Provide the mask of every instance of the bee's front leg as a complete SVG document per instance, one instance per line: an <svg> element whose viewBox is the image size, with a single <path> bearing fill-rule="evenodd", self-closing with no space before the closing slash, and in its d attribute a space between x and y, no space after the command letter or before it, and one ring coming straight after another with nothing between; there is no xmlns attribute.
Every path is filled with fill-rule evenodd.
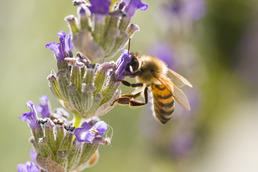
<svg viewBox="0 0 258 172"><path fill-rule="evenodd" d="M142 87L143 85L143 83L136 83L132 84L127 81L123 80L118 80L124 85L130 87Z"/></svg>

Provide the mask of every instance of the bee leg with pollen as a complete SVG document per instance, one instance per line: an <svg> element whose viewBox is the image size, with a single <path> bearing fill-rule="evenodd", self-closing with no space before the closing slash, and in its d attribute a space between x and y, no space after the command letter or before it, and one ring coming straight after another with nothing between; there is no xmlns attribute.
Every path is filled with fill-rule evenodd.
<svg viewBox="0 0 258 172"><path fill-rule="evenodd" d="M141 94L141 92L139 92L135 94L124 94L122 95L118 98L113 101L111 105L112 106L117 102L119 104L129 104L130 100L133 99L134 99L140 96Z"/></svg>
<svg viewBox="0 0 258 172"><path fill-rule="evenodd" d="M136 100L131 100L129 104L129 106L142 106L147 104L148 102L148 87L145 87L144 92L144 96L145 102L141 102Z"/></svg>
<svg viewBox="0 0 258 172"><path fill-rule="evenodd" d="M115 100L113 102L111 105L112 107L114 103L117 103L122 105L137 106L142 106L148 103L148 87L145 87L144 92L144 94L145 102L137 101L139 100L134 100L134 98L136 98L142 93L140 92L136 94L129 94L123 95Z"/></svg>

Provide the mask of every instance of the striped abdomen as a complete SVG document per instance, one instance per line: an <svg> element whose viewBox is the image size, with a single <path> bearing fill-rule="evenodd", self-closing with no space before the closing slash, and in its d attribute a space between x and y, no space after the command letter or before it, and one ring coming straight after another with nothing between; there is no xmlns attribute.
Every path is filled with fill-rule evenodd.
<svg viewBox="0 0 258 172"><path fill-rule="evenodd" d="M151 84L151 89L153 97L153 102L154 110L156 118L160 120L160 122L164 124L172 118L172 114L174 111L174 105L175 107L174 99L172 95L171 90L164 85L163 84L159 85L155 84Z"/></svg>

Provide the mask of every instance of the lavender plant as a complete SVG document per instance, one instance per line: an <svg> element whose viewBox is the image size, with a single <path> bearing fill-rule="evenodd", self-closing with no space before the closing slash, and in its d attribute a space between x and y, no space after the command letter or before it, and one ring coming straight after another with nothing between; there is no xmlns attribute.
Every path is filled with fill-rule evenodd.
<svg viewBox="0 0 258 172"><path fill-rule="evenodd" d="M119 59L115 62L108 59L116 56L126 45L129 39L133 37L134 33L139 30L139 27L130 22L137 9L145 10L149 7L140 0L123 0L115 3L108 0L91 0L87 2L83 0L77 0L73 2L78 8L78 17L71 15L65 18L68 23L70 30L68 34L63 31L58 32L59 42L52 42L46 45L47 48L53 51L57 62L57 73L53 69L48 77L49 86L53 94L64 108L57 108L52 112L48 97L47 95L40 98L40 104L34 105L33 101L28 101L26 105L31 110L24 113L19 119L27 122L33 136L29 139L33 146L32 161L25 164L18 164L18 172L57 172L80 171L95 164L99 156L98 149L100 145L110 145L112 136L112 127L97 117L107 114L112 108L111 103L120 95L119 80L123 78L125 73L125 68L131 60L128 51L123 51ZM62 109L65 108L69 113Z"/></svg>

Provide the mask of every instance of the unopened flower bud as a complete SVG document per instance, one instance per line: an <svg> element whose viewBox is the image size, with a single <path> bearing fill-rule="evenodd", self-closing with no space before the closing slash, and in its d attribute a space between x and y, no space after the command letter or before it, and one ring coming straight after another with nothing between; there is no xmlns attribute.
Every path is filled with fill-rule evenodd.
<svg viewBox="0 0 258 172"><path fill-rule="evenodd" d="M72 15L68 16L65 18L65 21L67 21L72 32L74 34L78 33L79 31L78 23L76 18Z"/></svg>

